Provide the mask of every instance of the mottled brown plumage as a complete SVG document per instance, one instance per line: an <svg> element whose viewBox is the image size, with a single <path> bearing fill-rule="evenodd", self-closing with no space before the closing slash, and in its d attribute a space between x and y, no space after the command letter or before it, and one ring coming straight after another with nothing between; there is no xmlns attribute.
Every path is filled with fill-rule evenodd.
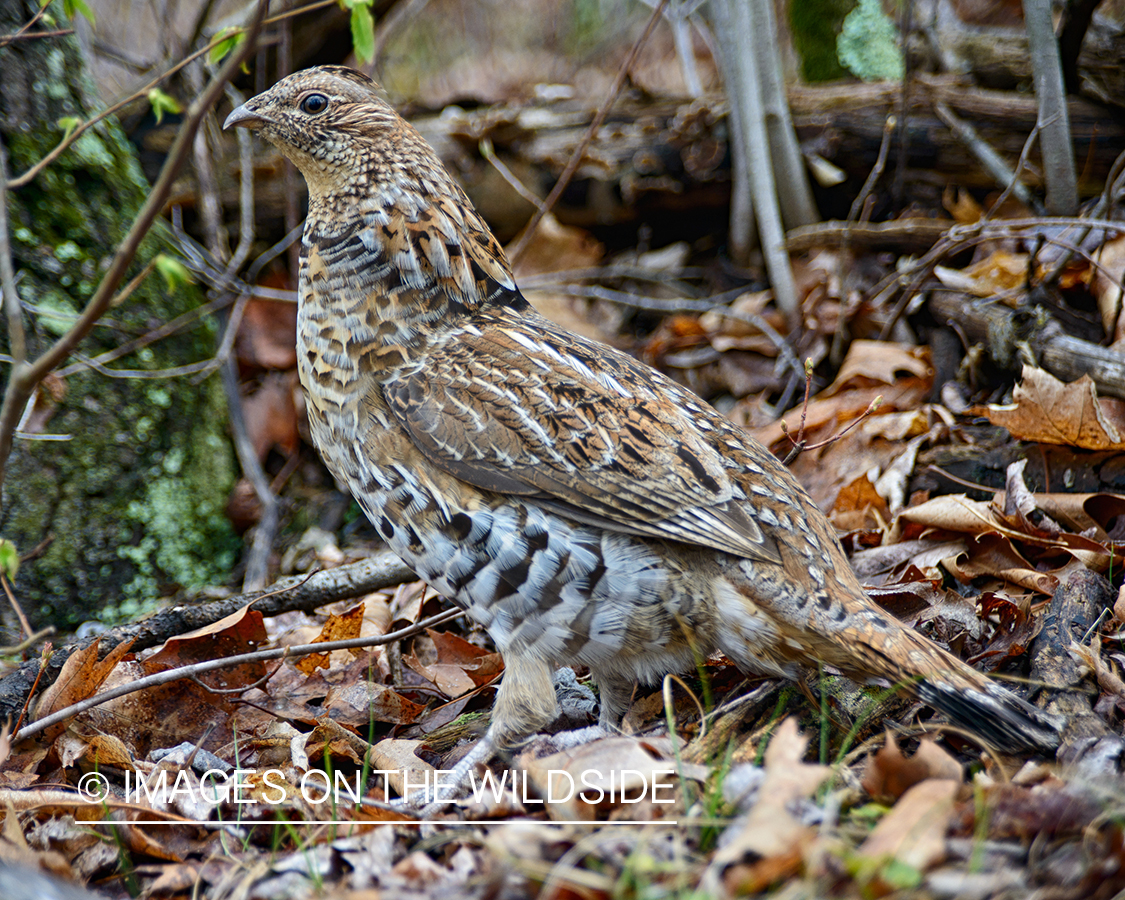
<svg viewBox="0 0 1125 900"><path fill-rule="evenodd" d="M303 245L298 326L299 366L315 442L331 470L353 493L389 545L423 577L490 631L507 664L491 727L474 759L549 722L555 710L550 672L557 662L589 665L601 691L601 725L617 725L635 683L691 666L694 655L720 649L745 670L793 677L803 665L829 664L861 680L883 679L898 684L985 738L1003 747L1049 750L1057 745L1059 724L873 606L862 590L828 522L791 475L767 450L684 388L622 353L567 332L537 314L519 293L501 248L428 144L377 95L370 80L346 68L328 67L295 73L233 112L226 123L254 128L298 166L309 184L310 206Z"/></svg>

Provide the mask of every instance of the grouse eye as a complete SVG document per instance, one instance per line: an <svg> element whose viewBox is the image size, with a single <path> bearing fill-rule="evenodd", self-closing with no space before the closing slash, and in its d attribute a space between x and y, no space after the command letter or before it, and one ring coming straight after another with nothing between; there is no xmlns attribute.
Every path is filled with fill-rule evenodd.
<svg viewBox="0 0 1125 900"><path fill-rule="evenodd" d="M314 115L322 112L328 107L328 99L323 95L318 93L314 93L307 96L300 101L299 108L305 113Z"/></svg>

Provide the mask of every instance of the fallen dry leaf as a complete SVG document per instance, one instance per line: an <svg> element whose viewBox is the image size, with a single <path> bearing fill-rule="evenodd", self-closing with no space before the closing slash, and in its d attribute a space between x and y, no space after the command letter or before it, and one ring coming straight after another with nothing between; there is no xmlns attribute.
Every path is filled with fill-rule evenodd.
<svg viewBox="0 0 1125 900"><path fill-rule="evenodd" d="M1013 391L1014 404L1006 406L989 405L975 411L988 417L993 424L1006 428L1015 439L1067 445L1090 450L1125 450L1125 413L1122 402L1099 398L1094 383L1087 374L1069 384L1062 382L1042 369L1024 366L1021 379Z"/></svg>
<svg viewBox="0 0 1125 900"><path fill-rule="evenodd" d="M847 531L857 530L886 522L891 518L886 501L876 490L868 474L863 474L841 489L832 508L830 518L837 528Z"/></svg>
<svg viewBox="0 0 1125 900"><path fill-rule="evenodd" d="M871 340L854 340L851 345L834 382L822 392L821 396L833 396L849 388L869 386L873 382L877 384L894 385L900 378L902 373L924 380L932 378L929 348Z"/></svg>
<svg viewBox="0 0 1125 900"><path fill-rule="evenodd" d="M435 771L434 767L420 759L415 752L425 742L416 740L388 739L379 742L372 747L370 753L370 761L373 767L372 774L382 774L392 789L402 797L407 797L421 791L433 791L435 784Z"/></svg>
<svg viewBox="0 0 1125 900"><path fill-rule="evenodd" d="M1122 306L1122 280L1125 275L1125 234L1107 241L1099 248L1095 255L1098 267L1094 269L1090 285L1090 289L1096 300L1106 334L1112 335L1111 343L1115 344L1125 337L1125 317L1121 316Z"/></svg>
<svg viewBox="0 0 1125 900"><path fill-rule="evenodd" d="M685 763L678 769L671 755L670 745L661 753L655 742L625 737L609 737L540 758L524 753L516 762L534 786L551 818L561 820L592 821L598 817L598 812L643 803L652 804L651 809L672 811L676 798L677 772L703 780L708 774L707 767Z"/></svg>
<svg viewBox="0 0 1125 900"><path fill-rule="evenodd" d="M243 411L248 435L259 460L264 461L272 449L276 448L281 454L288 456L297 451L300 440L296 393L299 389L295 370L284 372L271 372L264 377L256 390L242 398Z"/></svg>
<svg viewBox="0 0 1125 900"><path fill-rule="evenodd" d="M424 711L425 707L412 702L387 686L366 680L349 682L332 687L323 701L324 710L339 722L365 731L371 721L398 724L413 724Z"/></svg>
<svg viewBox="0 0 1125 900"><path fill-rule="evenodd" d="M960 787L960 780L929 779L921 782L908 789L886 816L881 819L867 839L857 850L857 855L874 863L894 860L923 873L946 857L946 837L954 812L954 801Z"/></svg>
<svg viewBox="0 0 1125 900"><path fill-rule="evenodd" d="M872 797L879 798L887 797L899 799L913 786L928 779L941 779L959 783L962 779L961 765L929 738L922 739L916 752L910 757L904 756L892 733L888 731L885 744L874 756L870 757L861 782L863 787Z"/></svg>
<svg viewBox="0 0 1125 900"><path fill-rule="evenodd" d="M758 800L743 822L738 834L716 853L714 860L715 866L739 862L748 853L764 858L790 854L810 838L812 830L797 820L789 810L789 804L793 801L811 796L832 773L832 767L807 763L803 759L808 739L799 733L796 720L791 717L783 721L767 747L764 756L765 777L758 793Z"/></svg>
<svg viewBox="0 0 1125 900"><path fill-rule="evenodd" d="M361 602L343 613L330 615L319 635L308 643L320 643L341 640L348 640L359 636L365 613L365 604ZM296 668L307 675L312 673L315 669L329 667L330 653L310 653L295 662Z"/></svg>
<svg viewBox="0 0 1125 900"><path fill-rule="evenodd" d="M109 676L117 664L130 650L133 641L122 642L112 649L102 661L98 659L100 640L96 638L90 645L71 654L53 684L45 691L37 709L37 717L41 718L94 695ZM66 723L60 723L46 731L45 736L49 742L67 727Z"/></svg>

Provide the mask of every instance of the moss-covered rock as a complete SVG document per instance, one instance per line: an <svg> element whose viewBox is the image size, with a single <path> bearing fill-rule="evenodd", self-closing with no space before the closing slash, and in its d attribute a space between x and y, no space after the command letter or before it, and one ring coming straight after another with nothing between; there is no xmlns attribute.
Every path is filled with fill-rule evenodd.
<svg viewBox="0 0 1125 900"><path fill-rule="evenodd" d="M195 588L227 578L239 545L222 512L234 475L233 456L226 433L225 405L218 378L112 378L87 369L53 381L39 402L53 409L43 431L67 440L17 440L6 479L0 535L14 541L22 554L46 542L41 555L21 567L17 588L26 611L38 622L51 621L64 627L89 618L131 615L159 594L178 588ZM32 353L39 353L68 328L91 295L149 191L130 144L114 122L107 120L90 130L31 183L10 195L11 242ZM59 119L86 115L82 62L74 45L67 40L18 42L0 50L5 90L0 92L0 129L13 175L24 172L60 140ZM110 310L79 350L92 358L201 304L203 296L193 287L170 289L154 274L117 307ZM209 357L215 349L214 323L204 319L179 333L110 364L112 368L159 371ZM10 32L28 17L32 4L0 0L0 33ZM169 249L165 235L155 232L147 238L129 276L136 275L159 251Z"/></svg>

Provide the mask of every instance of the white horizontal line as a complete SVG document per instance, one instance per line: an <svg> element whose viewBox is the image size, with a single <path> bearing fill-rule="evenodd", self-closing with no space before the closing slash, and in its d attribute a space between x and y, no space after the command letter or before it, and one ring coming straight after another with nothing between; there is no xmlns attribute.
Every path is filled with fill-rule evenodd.
<svg viewBox="0 0 1125 900"><path fill-rule="evenodd" d="M240 826L247 827L283 824L288 825L392 825L399 826L422 825L442 825L446 826L469 825L494 825L527 824L607 826L628 825L656 825L677 826L679 820L619 820L611 821L515 819L507 820L394 820L383 821L359 819L353 820L310 820L268 819L264 820L233 820L227 821L205 820L134 820L83 822L84 825L120 826L153 825L176 826L188 825L217 827Z"/></svg>

